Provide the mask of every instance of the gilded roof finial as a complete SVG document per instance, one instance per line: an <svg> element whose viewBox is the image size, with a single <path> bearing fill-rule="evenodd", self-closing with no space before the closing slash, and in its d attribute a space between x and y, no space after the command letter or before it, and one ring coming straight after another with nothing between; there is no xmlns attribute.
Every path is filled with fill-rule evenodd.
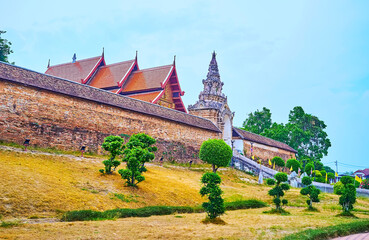
<svg viewBox="0 0 369 240"><path fill-rule="evenodd" d="M47 68L51 67L50 66L50 60L49 58Z"/></svg>

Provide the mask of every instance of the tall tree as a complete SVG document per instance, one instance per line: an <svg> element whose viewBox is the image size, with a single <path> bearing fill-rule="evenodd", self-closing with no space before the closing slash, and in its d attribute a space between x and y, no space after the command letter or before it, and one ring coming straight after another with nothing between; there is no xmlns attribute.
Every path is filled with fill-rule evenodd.
<svg viewBox="0 0 369 240"><path fill-rule="evenodd" d="M322 156L328 154L328 148L332 145L325 130L327 126L324 122L317 117L310 114L305 113L302 107L298 106L293 108L290 112L289 117L289 122L287 127L290 128L290 134L289 145L294 148L298 151L298 158L306 157L317 160L321 160Z"/></svg>
<svg viewBox="0 0 369 240"><path fill-rule="evenodd" d="M269 129L271 127L272 123L271 114L270 110L264 107L263 107L262 111L257 110L253 113L250 113L247 119L243 122L243 126L242 127L244 130L259 134L263 133L265 129Z"/></svg>
<svg viewBox="0 0 369 240"><path fill-rule="evenodd" d="M5 31L0 30L0 61L1 61L9 63L8 59L8 55L14 52L10 49L12 43L7 40L8 39L2 39L1 34L3 34L7 32ZM15 62L11 63L14 64L14 63Z"/></svg>

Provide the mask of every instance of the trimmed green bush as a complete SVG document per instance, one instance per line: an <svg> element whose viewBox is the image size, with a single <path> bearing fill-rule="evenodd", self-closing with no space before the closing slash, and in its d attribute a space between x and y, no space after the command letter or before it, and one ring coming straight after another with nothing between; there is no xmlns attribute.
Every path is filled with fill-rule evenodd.
<svg viewBox="0 0 369 240"><path fill-rule="evenodd" d="M203 142L200 149L199 156L200 159L205 162L212 164L212 168L214 173L216 173L217 169L220 167L227 167L229 164L231 160L233 155L231 147L224 142L224 140L220 139L210 139L208 140Z"/></svg>
<svg viewBox="0 0 369 240"><path fill-rule="evenodd" d="M209 219L214 219L219 216L225 213L224 201L221 196L222 192L222 191L219 186L220 182L221 184L221 179L219 175L215 173L208 173L210 172L206 173L202 176L201 181L204 185L200 190L201 197L206 196L207 196L209 200L208 202L204 202L202 205L208 215Z"/></svg>
<svg viewBox="0 0 369 240"><path fill-rule="evenodd" d="M354 180L352 177L348 176L343 176L340 180L344 186L343 187L342 193L339 199L339 203L342 207L343 212L348 213L353 209L353 205L356 201L356 189L354 185Z"/></svg>
<svg viewBox="0 0 369 240"><path fill-rule="evenodd" d="M303 177L302 180L302 184L306 186L300 190L300 194L305 195L306 195L310 198L305 202L307 202L309 211L310 210L314 210L313 205L312 207L312 202L319 202L319 194L322 192L314 186L312 185L312 181L310 177Z"/></svg>
<svg viewBox="0 0 369 240"><path fill-rule="evenodd" d="M168 215L176 213L197 213L204 212L204 208L200 207L178 206L151 206L142 208L132 209L126 208L109 210L102 212L90 210L85 210L71 211L64 213L61 219L63 221L91 221L111 219L119 218L136 217L147 217L155 215ZM226 210L248 209L253 208L260 208L265 207L268 205L261 201L252 199L251 200L247 200L231 202L225 202L224 206Z"/></svg>
<svg viewBox="0 0 369 240"><path fill-rule="evenodd" d="M280 157L277 156L273 157L271 161L273 165L275 164L277 166L284 167L285 165L285 161Z"/></svg>
<svg viewBox="0 0 369 240"><path fill-rule="evenodd" d="M124 141L121 137L117 136L109 136L104 139L102 146L104 150L109 152L109 158L108 160L104 160L103 163L105 165L105 169L98 170L102 173L110 174L120 165L120 161L114 159L118 156L121 155L124 148L123 143L125 142Z"/></svg>
<svg viewBox="0 0 369 240"><path fill-rule="evenodd" d="M281 200L281 196L282 198L284 195L284 191L286 191L290 189L290 186L287 184L283 182L286 182L288 179L287 174L285 173L278 173L274 176L276 181L267 180L267 184L273 186L275 185L275 187L270 190L269 190L268 194L274 198L273 201L274 202L276 206L275 211L280 212L284 211L283 210L281 204L285 205L289 202L285 199Z"/></svg>
<svg viewBox="0 0 369 240"><path fill-rule="evenodd" d="M314 168L315 170L314 165L315 164L309 163L307 164L306 165L304 171L307 175L311 176L312 174L310 173L314 172Z"/></svg>
<svg viewBox="0 0 369 240"><path fill-rule="evenodd" d="M364 221L359 220L354 222L332 226L319 228L315 229L310 229L292 234L287 236L283 238L280 239L283 240L319 240L328 239L340 236L346 236L351 234L360 233L367 231L369 228L369 220L362 220Z"/></svg>
<svg viewBox="0 0 369 240"><path fill-rule="evenodd" d="M286 167L290 169L292 166L292 171L296 172L297 173L298 173L298 169L301 168L301 165L299 161L295 159L288 159L286 163Z"/></svg>

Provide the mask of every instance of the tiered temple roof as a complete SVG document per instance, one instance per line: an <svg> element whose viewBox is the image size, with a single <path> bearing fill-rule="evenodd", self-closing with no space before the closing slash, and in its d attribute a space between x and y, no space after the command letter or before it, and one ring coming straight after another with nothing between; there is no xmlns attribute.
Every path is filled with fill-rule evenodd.
<svg viewBox="0 0 369 240"><path fill-rule="evenodd" d="M137 61L137 54L135 59L114 64L106 65L103 52L102 56L76 61L73 57L73 62L48 67L46 74L70 80L112 92L118 94L153 103L166 107L175 109L183 112L187 112L181 97L185 94L180 87L176 70L175 61L173 61L173 64L140 70Z"/></svg>

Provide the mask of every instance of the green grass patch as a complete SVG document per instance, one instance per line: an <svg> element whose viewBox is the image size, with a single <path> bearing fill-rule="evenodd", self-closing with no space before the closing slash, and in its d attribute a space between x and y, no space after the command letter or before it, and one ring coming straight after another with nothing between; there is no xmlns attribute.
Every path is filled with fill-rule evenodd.
<svg viewBox="0 0 369 240"><path fill-rule="evenodd" d="M125 202L129 203L130 202L138 202L138 200L136 200L134 195L128 195L128 196L121 194L117 193L113 193L111 197L111 199L117 199L122 201Z"/></svg>
<svg viewBox="0 0 369 240"><path fill-rule="evenodd" d="M4 228L8 228L18 226L22 224L18 221L2 221L0 225L0 227Z"/></svg>
<svg viewBox="0 0 369 240"><path fill-rule="evenodd" d="M343 236L352 235L350 234L360 233L368 231L369 227L369 220L361 220L350 223L342 224L341 224L333 226L325 227L314 229L310 229L292 234L284 237L285 238L281 238L281 240L316 240L333 238Z"/></svg>
<svg viewBox="0 0 369 240"><path fill-rule="evenodd" d="M102 212L90 210L71 211L64 213L61 219L63 221L80 221L101 220L121 218L134 217L147 217L155 215L166 215L186 213L197 213L204 212L204 209L201 207L179 206L150 206L134 209L125 208L109 210ZM230 210L245 209L266 207L268 204L258 200L252 199L250 200L246 200L231 202L226 202L225 205L226 210Z"/></svg>

